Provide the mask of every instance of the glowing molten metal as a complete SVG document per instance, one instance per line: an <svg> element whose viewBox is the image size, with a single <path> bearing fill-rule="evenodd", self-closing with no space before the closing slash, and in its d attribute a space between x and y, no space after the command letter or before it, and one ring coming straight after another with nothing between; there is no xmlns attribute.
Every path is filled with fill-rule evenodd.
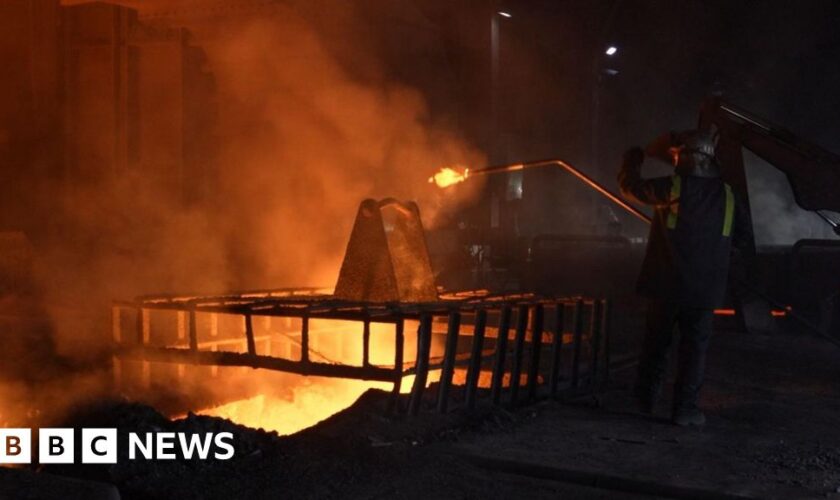
<svg viewBox="0 0 840 500"><path fill-rule="evenodd" d="M195 410L196 414L226 418L249 427L275 431L282 435L292 434L312 426L349 407L364 393L371 388L389 392L393 386L391 382L383 382L315 377L288 378L281 382L286 391L278 394L271 389L276 379L260 379L261 372L255 372L248 375L248 381L262 388L257 394L244 398L239 397L222 405ZM360 322L320 319L311 319L310 323L310 344L309 355L314 361L362 366L362 350L363 326ZM385 367L394 361L394 324L370 323L370 364ZM291 351L301 346L294 340L281 335L275 341L271 350L276 354L286 352L281 356L292 358L301 356L299 352L293 355ZM402 378L401 393L409 394L416 375L407 375ZM417 356L414 342L407 342L404 351L405 359L410 360ZM439 380L440 373L438 369L429 374L427 385ZM416 332L417 324L409 320L407 330ZM228 396L236 397L236 386ZM186 417L177 414L176 419ZM436 349L443 347L436 344Z"/></svg>
<svg viewBox="0 0 840 500"><path fill-rule="evenodd" d="M454 168L445 167L440 169L440 171L433 176L429 178L429 183L435 183L438 187L443 188L465 181L469 175L469 168L463 168L463 172L460 172Z"/></svg>

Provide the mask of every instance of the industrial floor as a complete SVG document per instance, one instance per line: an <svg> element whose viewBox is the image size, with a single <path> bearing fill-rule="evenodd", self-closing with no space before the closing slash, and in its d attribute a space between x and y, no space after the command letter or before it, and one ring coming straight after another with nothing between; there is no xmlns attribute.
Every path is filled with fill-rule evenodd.
<svg viewBox="0 0 840 500"><path fill-rule="evenodd" d="M713 339L708 359L707 382L700 402L709 419L703 429L675 427L668 420L668 400L663 401L654 417L638 414L630 394L634 367L613 373L611 389L597 399L589 397L567 403L545 401L515 409L481 406L476 413L466 413L455 404L445 416L432 411L434 400L418 418L384 413L389 394L371 389L351 407L291 437L250 429L219 418L196 416L172 422L150 407L122 401L99 403L62 422L71 426L115 426L124 431L160 430L198 432L229 430L235 434L236 457L228 461L120 461L116 466L44 466L39 472L0 469L0 498L19 498L11 491L38 490L37 474L49 474L114 485L123 499L180 498L359 498L450 499L568 498L597 499L678 498L840 498L840 350L824 340L804 334L765 335L719 332ZM88 489L74 495L64 486L62 498L91 498Z"/></svg>
<svg viewBox="0 0 840 500"><path fill-rule="evenodd" d="M489 469L586 484L595 484L607 489L688 498L840 498L840 349L820 339L801 334L752 335L721 332L714 336L708 359L707 382L700 402L709 419L704 429L675 427L668 420L668 400L661 403L654 417L638 414L630 390L633 369L615 375L614 386L599 403L569 405L545 403L521 411L525 416L511 432L465 436L453 448Z"/></svg>

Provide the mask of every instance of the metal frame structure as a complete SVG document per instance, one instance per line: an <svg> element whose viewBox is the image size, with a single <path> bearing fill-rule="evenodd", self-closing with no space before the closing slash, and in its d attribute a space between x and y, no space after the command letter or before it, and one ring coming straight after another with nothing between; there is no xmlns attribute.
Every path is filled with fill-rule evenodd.
<svg viewBox="0 0 840 500"><path fill-rule="evenodd" d="M441 369L436 402L437 411L447 413L456 366L466 366L465 406L475 408L482 365L493 366L489 394L494 404L501 404L503 391L507 387L507 404L514 405L521 403L520 389L524 388L528 402L537 398L541 382L551 397L600 389L609 376L609 300L578 297L543 297L532 294L493 295L483 290L443 294L438 301L425 303L379 303L343 301L316 289L283 289L214 296L150 296L113 303L114 369L118 382L123 381L122 367L123 361L141 361L144 381L147 385L151 363L251 367L304 375L387 382L393 383L391 408L399 410L399 398L404 376L415 375L406 411L415 416L420 410L430 370ZM310 321L324 319L362 323L362 365L315 360L312 354ZM255 335L255 319L294 318L300 351L298 358L272 355L272 335ZM373 364L370 359L371 323L394 324L393 365ZM243 329L205 341L199 339L198 314L231 315L242 318ZM161 340L152 340L151 312L176 314L176 333ZM407 321L417 322L417 356L412 363L404 359ZM443 356L432 357L433 335L445 335ZM220 344L240 343L239 352L217 350ZM470 349L459 349L459 340L472 336ZM265 353L258 353L258 343L266 343ZM484 349L489 339L496 339L490 349ZM462 331L462 324L471 326L470 331ZM130 327L133 312L134 330ZM445 330L434 326L445 324Z"/></svg>

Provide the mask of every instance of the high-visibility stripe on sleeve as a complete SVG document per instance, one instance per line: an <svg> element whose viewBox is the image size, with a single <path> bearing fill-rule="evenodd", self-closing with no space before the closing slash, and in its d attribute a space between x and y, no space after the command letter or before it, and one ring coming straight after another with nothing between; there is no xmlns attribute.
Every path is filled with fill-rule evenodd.
<svg viewBox="0 0 840 500"><path fill-rule="evenodd" d="M733 192L731 186L728 184L724 184L725 188L725 214L722 232L723 236L727 237L731 235L734 216L735 205Z"/></svg>
<svg viewBox="0 0 840 500"><path fill-rule="evenodd" d="M669 203L669 212L667 218L667 228L672 229L676 228L679 209L679 200L681 189L681 178L678 174L672 177L672 182Z"/></svg>

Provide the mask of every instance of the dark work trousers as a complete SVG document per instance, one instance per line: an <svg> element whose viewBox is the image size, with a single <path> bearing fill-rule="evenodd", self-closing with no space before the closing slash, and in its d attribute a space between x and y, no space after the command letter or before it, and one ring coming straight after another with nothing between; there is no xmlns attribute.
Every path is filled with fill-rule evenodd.
<svg viewBox="0 0 840 500"><path fill-rule="evenodd" d="M674 391L674 410L695 408L703 380L706 354L713 325L713 309L687 307L663 300L650 300L648 304L647 317L647 328L639 368L638 391L649 394L654 400L660 390L665 376L668 356L675 332L674 327L678 326L680 334L678 369Z"/></svg>

